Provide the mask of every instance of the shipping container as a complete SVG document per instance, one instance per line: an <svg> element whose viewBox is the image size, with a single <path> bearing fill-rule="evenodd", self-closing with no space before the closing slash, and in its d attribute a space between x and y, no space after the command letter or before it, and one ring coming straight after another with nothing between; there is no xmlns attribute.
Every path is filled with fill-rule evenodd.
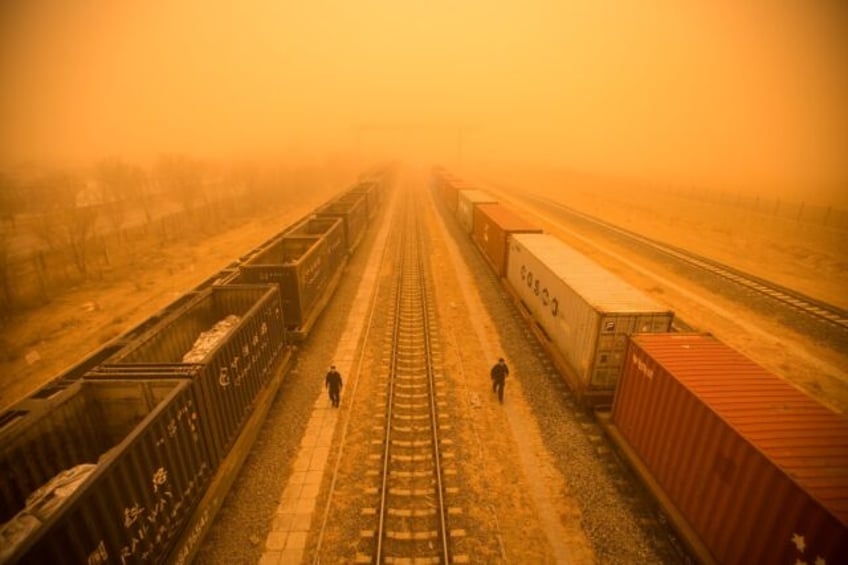
<svg viewBox="0 0 848 565"><path fill-rule="evenodd" d="M194 300L169 316L150 332L129 344L84 377L88 379L104 378L113 379L189 378L195 383L206 424L203 432L209 435L209 445L216 464L225 456L253 407L254 400L270 380L275 369L289 354L278 286L269 285L252 285L214 286L198 294Z"/></svg>
<svg viewBox="0 0 848 565"><path fill-rule="evenodd" d="M629 342L627 356L611 416L616 431L707 549L711 560L721 563L848 563L848 421L722 342L707 334L635 335Z"/></svg>
<svg viewBox="0 0 848 565"><path fill-rule="evenodd" d="M186 380L77 381L68 382L61 392L21 408L19 418L0 427L3 504L0 531L0 563L46 564L163 563L211 477L212 465L201 431L204 416L199 410L192 383Z"/></svg>
<svg viewBox="0 0 848 565"><path fill-rule="evenodd" d="M471 233L473 228L474 209L477 205L485 203L498 203L496 198L482 190L460 190L458 193L456 216L461 226L467 233Z"/></svg>
<svg viewBox="0 0 848 565"><path fill-rule="evenodd" d="M319 235L287 235L279 239L276 243L241 266L242 278L246 283L274 283L279 286L283 309L283 316L287 328L292 330L302 327L312 320L315 306L328 287L333 272L333 265L328 264L328 240Z"/></svg>
<svg viewBox="0 0 848 565"><path fill-rule="evenodd" d="M555 353L565 364L565 375L577 395L590 404L607 404L611 401L624 358L627 336L634 333L668 332L672 326L673 312L553 236L546 234L514 234L509 236L507 279L509 285L549 340Z"/></svg>
<svg viewBox="0 0 848 565"><path fill-rule="evenodd" d="M476 190L474 186L456 177L446 175L445 180L441 185L442 199L446 203L452 215L456 215L458 207L458 196L460 190Z"/></svg>
<svg viewBox="0 0 848 565"><path fill-rule="evenodd" d="M508 235L519 233L542 233L542 229L518 215L506 207L498 203L481 203L474 207L472 238L481 250L484 256L500 277L506 276L506 272L508 248Z"/></svg>
<svg viewBox="0 0 848 565"><path fill-rule="evenodd" d="M318 208L314 214L320 217L341 217L344 223L345 239L348 253L353 253L360 242L368 226L368 214L367 205L364 195L356 194L341 197Z"/></svg>

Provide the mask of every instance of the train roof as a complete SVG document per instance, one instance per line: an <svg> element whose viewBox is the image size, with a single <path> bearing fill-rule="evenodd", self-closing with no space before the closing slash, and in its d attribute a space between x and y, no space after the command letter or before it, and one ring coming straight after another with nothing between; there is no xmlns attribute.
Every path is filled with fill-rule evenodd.
<svg viewBox="0 0 848 565"><path fill-rule="evenodd" d="M515 240L549 268L552 272L598 311L610 313L669 312L670 309L654 300L642 291L634 287L613 273L602 267L593 260L570 247L557 238L549 234L528 233L511 235Z"/></svg>
<svg viewBox="0 0 848 565"><path fill-rule="evenodd" d="M844 524L848 524L848 418L833 411L736 350L708 334L641 334L633 337L634 343L750 444L764 455L801 486L825 504Z"/></svg>

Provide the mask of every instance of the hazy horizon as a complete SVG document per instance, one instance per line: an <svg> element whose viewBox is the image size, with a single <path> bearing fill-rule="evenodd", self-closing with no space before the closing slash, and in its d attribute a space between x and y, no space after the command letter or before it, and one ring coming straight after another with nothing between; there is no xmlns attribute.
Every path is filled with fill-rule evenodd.
<svg viewBox="0 0 848 565"><path fill-rule="evenodd" d="M510 165L570 169L674 183L770 189L848 204L848 9L838 2L741 2L543 1L402 3L374 0L352 3L327 0L305 4L252 0L234 4L211 0L98 3L88 1L9 0L0 9L0 166L18 163L79 164L113 156L146 162L163 153L186 153L212 159L245 159L364 163L395 159L479 170Z"/></svg>

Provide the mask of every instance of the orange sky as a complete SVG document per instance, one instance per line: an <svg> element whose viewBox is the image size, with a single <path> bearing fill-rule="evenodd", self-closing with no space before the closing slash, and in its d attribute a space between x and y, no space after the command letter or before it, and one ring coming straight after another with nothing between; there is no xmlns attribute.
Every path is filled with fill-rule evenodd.
<svg viewBox="0 0 848 565"><path fill-rule="evenodd" d="M277 0L3 0L0 13L0 164L28 160L75 162L113 155L142 160L167 150L222 157L261 155L307 156L356 153L372 158L391 155L456 164L458 124L465 125L461 157L468 163L521 161L690 182L793 186L797 190L848 191L848 10L839 2L811 0L536 0L403 2L383 0L293 2Z"/></svg>

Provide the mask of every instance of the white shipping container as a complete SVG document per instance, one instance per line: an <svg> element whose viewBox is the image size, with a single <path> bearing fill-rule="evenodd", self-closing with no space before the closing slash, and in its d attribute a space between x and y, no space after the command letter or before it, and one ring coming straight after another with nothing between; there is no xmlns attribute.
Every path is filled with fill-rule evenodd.
<svg viewBox="0 0 848 565"><path fill-rule="evenodd" d="M474 205L484 203L498 203L497 199L484 191L473 189L463 190L458 191L457 217L460 224L467 233L471 233L473 224L473 219Z"/></svg>
<svg viewBox="0 0 848 565"><path fill-rule="evenodd" d="M612 397L623 363L628 334L668 332L671 326L674 313L550 234L512 234L509 240L507 281L550 339L555 350L564 360L573 374L570 379L579 396L592 395L600 397Z"/></svg>

